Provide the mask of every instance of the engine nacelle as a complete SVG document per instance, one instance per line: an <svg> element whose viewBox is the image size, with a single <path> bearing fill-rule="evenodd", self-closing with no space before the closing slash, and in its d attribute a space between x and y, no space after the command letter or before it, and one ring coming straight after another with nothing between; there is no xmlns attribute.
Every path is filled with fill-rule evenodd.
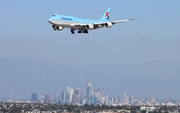
<svg viewBox="0 0 180 113"><path fill-rule="evenodd" d="M106 24L105 22L105 26L108 28L111 28L112 27L112 23L111 22L107 22Z"/></svg>
<svg viewBox="0 0 180 113"><path fill-rule="evenodd" d="M59 30L59 31L63 30L63 27L61 26L57 26L53 25L52 28L55 30Z"/></svg>
<svg viewBox="0 0 180 113"><path fill-rule="evenodd" d="M61 31L62 29L63 31L63 27L61 26L57 26L56 29L57 30Z"/></svg>
<svg viewBox="0 0 180 113"><path fill-rule="evenodd" d="M87 27L85 28L90 29L94 29L94 25L93 24L89 24L85 26Z"/></svg>

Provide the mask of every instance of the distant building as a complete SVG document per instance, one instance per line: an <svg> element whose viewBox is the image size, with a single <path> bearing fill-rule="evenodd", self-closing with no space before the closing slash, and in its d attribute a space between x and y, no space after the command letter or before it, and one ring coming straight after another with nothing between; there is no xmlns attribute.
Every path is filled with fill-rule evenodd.
<svg viewBox="0 0 180 113"><path fill-rule="evenodd" d="M77 99L77 94L73 94L72 97L72 104L76 104L78 102Z"/></svg>
<svg viewBox="0 0 180 113"><path fill-rule="evenodd" d="M90 105L91 103L92 91L92 85L89 81L87 88L87 100Z"/></svg>
<svg viewBox="0 0 180 113"><path fill-rule="evenodd" d="M37 101L38 100L37 93L32 93L31 98L32 101Z"/></svg>
<svg viewBox="0 0 180 113"><path fill-rule="evenodd" d="M140 111L146 110L144 111L148 112L152 112L158 109L157 107L151 107L141 106L140 109Z"/></svg>
<svg viewBox="0 0 180 113"><path fill-rule="evenodd" d="M119 104L119 98L115 98L114 103L115 104Z"/></svg>
<svg viewBox="0 0 180 113"><path fill-rule="evenodd" d="M105 105L109 105L109 100L108 96L105 96Z"/></svg>
<svg viewBox="0 0 180 113"><path fill-rule="evenodd" d="M39 103L44 103L44 97L39 97L38 100Z"/></svg>
<svg viewBox="0 0 180 113"><path fill-rule="evenodd" d="M155 97L151 97L153 98L149 98L149 102L154 103L155 103Z"/></svg>
<svg viewBox="0 0 180 113"><path fill-rule="evenodd" d="M83 96L82 91L82 89L80 88L78 88L74 90L74 94L78 95L77 96L77 101L81 103L82 103Z"/></svg>
<svg viewBox="0 0 180 113"><path fill-rule="evenodd" d="M122 102L125 103L127 102L127 97L126 93L123 93L123 98Z"/></svg>
<svg viewBox="0 0 180 113"><path fill-rule="evenodd" d="M134 103L134 97L132 95L130 98L130 104L133 105Z"/></svg>
<svg viewBox="0 0 180 113"><path fill-rule="evenodd" d="M66 102L70 102L69 99L70 101L70 97L69 93L70 95L71 86L72 85L68 84L66 86Z"/></svg>
<svg viewBox="0 0 180 113"><path fill-rule="evenodd" d="M61 102L64 103L66 102L66 91L64 89L61 93Z"/></svg>
<svg viewBox="0 0 180 113"><path fill-rule="evenodd" d="M56 104L60 104L60 97L58 91L55 95L55 100Z"/></svg>
<svg viewBox="0 0 180 113"><path fill-rule="evenodd" d="M69 96L69 103L72 103L72 97L74 93L74 90L72 89L70 89Z"/></svg>
<svg viewBox="0 0 180 113"><path fill-rule="evenodd" d="M98 104L99 100L100 102L101 95L99 91L100 90L94 90L95 103L96 104Z"/></svg>
<svg viewBox="0 0 180 113"><path fill-rule="evenodd" d="M50 103L50 95L45 95L45 103Z"/></svg>
<svg viewBox="0 0 180 113"><path fill-rule="evenodd" d="M104 105L105 103L105 97L101 97L100 100L100 104Z"/></svg>
<svg viewBox="0 0 180 113"><path fill-rule="evenodd" d="M123 104L129 104L129 98L126 93L123 93L123 95L121 99L120 98L120 103Z"/></svg>
<svg viewBox="0 0 180 113"><path fill-rule="evenodd" d="M100 92L100 97L104 96L104 88L99 87L98 90L99 94Z"/></svg>
<svg viewBox="0 0 180 113"><path fill-rule="evenodd" d="M97 97L92 96L91 99L91 104L95 105L96 103L95 99L96 100L95 98Z"/></svg>
<svg viewBox="0 0 180 113"><path fill-rule="evenodd" d="M87 99L83 99L82 102L83 106L85 104L87 104Z"/></svg>
<svg viewBox="0 0 180 113"><path fill-rule="evenodd" d="M112 97L110 99L110 103L112 106L115 102L115 99L116 98Z"/></svg>

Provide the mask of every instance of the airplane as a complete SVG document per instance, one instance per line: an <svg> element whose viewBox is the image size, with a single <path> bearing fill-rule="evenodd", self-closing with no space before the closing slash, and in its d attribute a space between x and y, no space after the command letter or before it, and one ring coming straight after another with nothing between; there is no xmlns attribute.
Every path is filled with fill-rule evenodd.
<svg viewBox="0 0 180 113"><path fill-rule="evenodd" d="M49 21L50 24L52 24L52 28L55 30L60 31L64 29L65 28L70 28L71 34L74 34L76 29L77 31L77 33L88 33L88 30L94 30L105 27L107 28L111 28L112 26L113 25L118 23L127 22L125 21L135 20L135 18L128 19L122 20L109 21L110 17L111 8L108 8L107 10L101 18L100 20L97 20L83 19L71 16L64 15L54 14L50 17L48 21Z"/></svg>

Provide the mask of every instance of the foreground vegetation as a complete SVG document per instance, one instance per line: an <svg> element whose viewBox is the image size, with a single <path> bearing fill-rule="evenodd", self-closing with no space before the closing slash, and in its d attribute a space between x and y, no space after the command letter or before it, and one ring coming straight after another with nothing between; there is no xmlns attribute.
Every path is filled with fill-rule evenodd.
<svg viewBox="0 0 180 113"><path fill-rule="evenodd" d="M0 103L0 113L24 113L28 112L35 113L33 112L38 113L38 112L40 113L43 111L52 111L49 113L56 113L69 112L74 113L91 112L115 112L132 113L145 113L148 111L144 110L140 110L140 106L114 106L100 105L94 106L96 105L87 105L87 104L83 106L71 105L62 105L50 104L46 104L28 103ZM150 112L155 113L161 113L180 112L179 106L156 106L157 109Z"/></svg>

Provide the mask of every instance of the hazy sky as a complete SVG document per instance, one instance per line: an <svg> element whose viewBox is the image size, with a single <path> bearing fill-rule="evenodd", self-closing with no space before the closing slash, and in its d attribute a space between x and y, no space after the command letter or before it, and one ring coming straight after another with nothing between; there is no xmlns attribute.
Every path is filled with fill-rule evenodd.
<svg viewBox="0 0 180 113"><path fill-rule="evenodd" d="M0 22L0 58L24 58L38 60L44 60L63 65L70 68L94 71L105 74L122 73L129 75L146 75L151 76L162 77L163 75L170 78L174 75L176 79L179 79L177 75L180 75L179 67L180 55L180 31L179 33L180 25L180 13L179 0L160 0L156 1L144 0L133 1L127 0L106 0L102 1L98 0L64 0L42 1L32 0L28 1L20 0L16 1L4 0L0 0L0 15L1 13ZM89 34L78 34L72 35L69 28L62 31L54 31L48 22L48 18L53 14L63 14L75 16L82 18L95 19L99 20L109 6L112 10L110 17L111 20L133 18L137 18L137 20L132 21L115 25L111 29L105 28L89 32ZM161 68L165 63L170 68ZM173 73L169 74L164 72L163 69ZM172 85L180 85L180 83L177 82ZM146 65L149 69L142 69ZM172 97L175 92L172 92L171 98ZM176 93L180 93L179 89ZM154 67L158 67L155 70Z"/></svg>

